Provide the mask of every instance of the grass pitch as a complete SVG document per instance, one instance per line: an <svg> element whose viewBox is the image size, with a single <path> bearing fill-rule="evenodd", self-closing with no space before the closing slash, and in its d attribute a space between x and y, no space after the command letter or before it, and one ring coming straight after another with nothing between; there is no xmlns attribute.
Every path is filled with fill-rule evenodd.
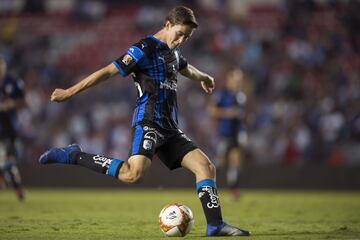
<svg viewBox="0 0 360 240"><path fill-rule="evenodd" d="M169 203L180 202L190 207L194 213L195 225L192 231L184 238L191 239L203 239L205 230L205 219L195 190L125 190L121 189L91 190L76 189L72 190L51 190L29 189L26 201L22 203L17 201L13 192L9 190L0 191L0 239L64 239L68 240L77 239L167 239L160 230L158 224L158 215L163 206ZM220 192L220 200L222 204L223 216L227 222L251 231L253 235L248 239L360 239L360 192L300 191L292 191L244 190L240 199L235 202L231 202L226 191ZM230 239L217 237L208 239Z"/></svg>

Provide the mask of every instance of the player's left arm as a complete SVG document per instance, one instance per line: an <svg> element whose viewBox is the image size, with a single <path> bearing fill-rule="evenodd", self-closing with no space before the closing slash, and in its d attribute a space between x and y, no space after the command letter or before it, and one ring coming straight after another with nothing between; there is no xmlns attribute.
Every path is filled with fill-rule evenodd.
<svg viewBox="0 0 360 240"><path fill-rule="evenodd" d="M186 64L188 65L181 70L180 69L180 73L184 76L192 80L198 81L202 84L201 85L205 92L211 94L215 87L215 82L213 77L197 69L197 68L190 64Z"/></svg>

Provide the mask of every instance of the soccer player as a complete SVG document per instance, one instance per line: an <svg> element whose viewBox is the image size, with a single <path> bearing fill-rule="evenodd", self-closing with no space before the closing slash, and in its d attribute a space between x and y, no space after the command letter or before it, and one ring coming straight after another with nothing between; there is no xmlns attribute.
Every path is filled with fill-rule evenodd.
<svg viewBox="0 0 360 240"><path fill-rule="evenodd" d="M215 93L213 98L209 105L209 114L218 120L218 129L219 143L217 149L217 154L218 166L222 168L226 168L226 174L227 184L230 189L231 196L235 201L239 196L239 174L242 163L242 156L241 145L238 140L246 141L246 133L244 129L244 105L246 102L246 95L239 89L244 76L242 71L238 69L234 69L234 70L227 72L225 88L221 91Z"/></svg>
<svg viewBox="0 0 360 240"><path fill-rule="evenodd" d="M25 194L18 168L16 165L17 156L15 144L17 136L17 118L16 114L17 110L25 105L24 96L23 85L22 81L7 74L7 65L4 59L0 55L0 181L5 181L8 185L12 185L16 192L17 196L20 201L24 200Z"/></svg>
<svg viewBox="0 0 360 240"><path fill-rule="evenodd" d="M142 180L152 161L152 157L156 154L165 165L171 170L181 167L188 169L195 174L197 191L207 220L206 236L248 236L249 232L227 224L223 220L215 182L215 168L208 158L178 127L176 94L177 88L177 72L188 78L199 82L206 93L211 93L214 87L214 78L200 71L188 63L180 51L178 47L190 37L198 25L192 10L185 7L179 6L171 10L168 14L164 25L160 31L141 40L131 46L122 56L105 67L92 74L68 89L55 89L51 96L51 101L62 102L83 91L120 73L123 76L132 75L138 94L137 105L134 111L132 125L132 144L129 159L126 161L96 154L83 153L79 145L74 144L64 148L53 148L44 153L39 160L42 164L56 163L80 165L100 173L106 174L127 183L137 183Z"/></svg>

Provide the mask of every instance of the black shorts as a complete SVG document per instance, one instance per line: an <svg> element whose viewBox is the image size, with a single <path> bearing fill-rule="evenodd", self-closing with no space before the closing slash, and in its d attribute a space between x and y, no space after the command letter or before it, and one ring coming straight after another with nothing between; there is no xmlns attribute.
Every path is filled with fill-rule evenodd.
<svg viewBox="0 0 360 240"><path fill-rule="evenodd" d="M132 142L129 156L139 155L143 155L151 159L156 154L163 163L171 170L181 167L181 162L184 156L189 152L197 148L197 146L179 129L168 129L162 128L155 123L147 122L143 122L134 126L132 130Z"/></svg>

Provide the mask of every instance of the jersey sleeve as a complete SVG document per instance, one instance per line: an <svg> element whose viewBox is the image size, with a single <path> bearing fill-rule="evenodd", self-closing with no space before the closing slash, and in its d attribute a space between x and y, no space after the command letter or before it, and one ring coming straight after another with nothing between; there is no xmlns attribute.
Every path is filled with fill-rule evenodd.
<svg viewBox="0 0 360 240"><path fill-rule="evenodd" d="M175 55L176 53L176 55L178 59L178 64L179 68L178 71L180 71L185 68L187 67L188 63L186 59L181 53L179 49L177 49Z"/></svg>
<svg viewBox="0 0 360 240"><path fill-rule="evenodd" d="M135 44L128 48L127 50L124 54L114 61L112 62L116 67L121 75L125 77L126 76L135 70L138 64L142 59L145 55L145 54L140 44L140 47L139 44Z"/></svg>

